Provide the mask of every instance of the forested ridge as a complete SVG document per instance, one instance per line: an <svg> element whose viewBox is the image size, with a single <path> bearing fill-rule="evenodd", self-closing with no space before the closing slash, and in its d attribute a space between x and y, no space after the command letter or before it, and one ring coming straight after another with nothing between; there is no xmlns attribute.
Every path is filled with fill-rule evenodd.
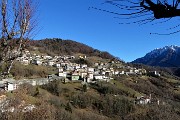
<svg viewBox="0 0 180 120"><path fill-rule="evenodd" d="M96 56L101 57L106 59L110 59L114 58L114 56L107 52L103 51L103 52L101 51L88 46L88 45L71 40L64 40L57 38L53 39L50 39L36 40L29 41L29 42L28 46L30 47L35 46L33 47L38 47L39 51L42 52L47 53L51 55L71 55L79 53L84 54L90 56Z"/></svg>

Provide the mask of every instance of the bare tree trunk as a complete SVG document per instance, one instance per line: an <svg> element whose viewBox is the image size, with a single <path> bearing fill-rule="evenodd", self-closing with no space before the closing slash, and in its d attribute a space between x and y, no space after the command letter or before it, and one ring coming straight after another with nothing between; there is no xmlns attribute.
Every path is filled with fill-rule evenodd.
<svg viewBox="0 0 180 120"><path fill-rule="evenodd" d="M15 60L11 60L11 62L7 72L7 74L10 74L10 71L13 65L14 61Z"/></svg>
<svg viewBox="0 0 180 120"><path fill-rule="evenodd" d="M2 0L0 3L1 11L0 18L2 22L1 23L2 33L1 38L2 36L2 43L7 45L5 47L5 48L3 52L2 59L1 63L5 63L9 62L9 68L8 66L7 74L9 74L13 65L13 64L17 57L18 58L22 51L23 44L23 40L28 39L28 38L30 34L34 29L37 24L36 21L35 17L36 9L37 9L33 1L34 0ZM17 47L13 46L14 45L11 46L8 44L10 40L14 40L15 39L19 41L19 42ZM12 52L15 51L17 52Z"/></svg>

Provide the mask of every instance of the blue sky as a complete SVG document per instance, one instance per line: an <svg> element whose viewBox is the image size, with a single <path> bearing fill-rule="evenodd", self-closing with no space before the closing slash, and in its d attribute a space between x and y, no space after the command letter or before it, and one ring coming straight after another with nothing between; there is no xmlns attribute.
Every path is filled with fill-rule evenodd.
<svg viewBox="0 0 180 120"><path fill-rule="evenodd" d="M39 11L39 27L43 29L38 33L34 39L55 38L69 39L86 44L96 49L103 51L107 51L113 55L118 57L122 59L127 62L129 62L143 56L148 52L156 48L163 47L167 45L180 45L180 33L175 34L166 36L150 34L151 32L166 33L170 32L166 29L173 26L178 24L178 18L162 24L154 24L156 25L148 24L139 26L138 24L118 24L125 21L120 20L113 17L119 17L119 16L112 14L100 11L93 9L87 9L90 7L95 7L108 10L112 10L116 12L123 12L121 9L117 9L110 5L102 4L104 0L44 0L40 0ZM127 20L132 22L134 20Z"/></svg>

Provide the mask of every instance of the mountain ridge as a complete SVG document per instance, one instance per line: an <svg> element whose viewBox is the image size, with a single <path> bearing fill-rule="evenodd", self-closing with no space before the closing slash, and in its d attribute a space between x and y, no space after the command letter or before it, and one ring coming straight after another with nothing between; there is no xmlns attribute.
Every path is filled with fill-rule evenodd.
<svg viewBox="0 0 180 120"><path fill-rule="evenodd" d="M157 48L148 53L143 57L137 59L131 62L134 63L140 63L152 66L169 67L179 67L180 65L179 60L180 62L180 46L174 45L169 45L171 46L166 46L162 48Z"/></svg>
<svg viewBox="0 0 180 120"><path fill-rule="evenodd" d="M88 56L96 56L107 59L114 59L115 57L109 53L105 51L101 51L97 49L95 49L89 46L79 42L77 42L73 40L64 40L59 38L55 38L51 39L49 38L45 38L47 39L37 40L33 40L29 41L27 48L32 49L32 47L37 47L39 51L43 53L43 52L52 55L71 55L75 54L80 53L84 54Z"/></svg>

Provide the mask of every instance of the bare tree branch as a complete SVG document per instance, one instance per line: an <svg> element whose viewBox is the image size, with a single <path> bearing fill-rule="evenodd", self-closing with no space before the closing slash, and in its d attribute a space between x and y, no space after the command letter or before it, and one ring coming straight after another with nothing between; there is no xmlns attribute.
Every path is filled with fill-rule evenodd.
<svg viewBox="0 0 180 120"><path fill-rule="evenodd" d="M122 19L120 24L128 24L135 23L140 25L145 24L152 23L150 24L155 25L168 22L169 21L176 17L179 17L180 15L180 4L179 6L180 0L107 0L102 4L108 4L112 6L114 7L112 8L117 8L117 11L113 10L104 9L95 7L92 7L93 9L109 13L119 16L114 18ZM172 30L178 28L179 25L175 25L175 27L171 27L167 29L169 30ZM170 32L170 34L174 34L179 32L179 30L175 30L175 31ZM160 35L165 35L163 34L157 34ZM160 21L157 20L161 20L162 21ZM129 23L128 21L129 19Z"/></svg>
<svg viewBox="0 0 180 120"><path fill-rule="evenodd" d="M37 25L36 13L37 7L35 2L34 1L36 0L3 0L0 2L1 12L0 18L1 22L1 43L2 43L4 48L1 57L2 59L1 64L8 63L9 65L9 66L7 71L8 75L12 67L14 60L21 54L23 45L23 41L27 39L31 34ZM10 46L9 42L7 41L15 40L15 38L18 42L18 46L14 47Z"/></svg>

